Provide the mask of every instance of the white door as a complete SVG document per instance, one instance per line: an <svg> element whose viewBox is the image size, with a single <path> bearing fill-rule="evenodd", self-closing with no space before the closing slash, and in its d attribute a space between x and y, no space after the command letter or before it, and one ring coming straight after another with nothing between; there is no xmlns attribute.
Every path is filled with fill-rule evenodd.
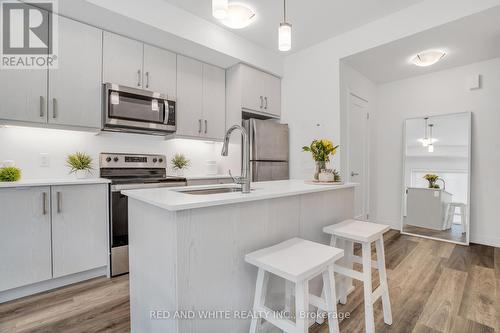
<svg viewBox="0 0 500 333"><path fill-rule="evenodd" d="M203 99L203 64L196 60L182 56L178 56L177 59L177 120L177 134L187 136L200 137L204 136L203 131L202 107Z"/></svg>
<svg viewBox="0 0 500 333"><path fill-rule="evenodd" d="M50 279L52 275L51 268L51 231L50 208L50 187L26 187L23 188L0 189L0 291L6 290Z"/></svg>
<svg viewBox="0 0 500 333"><path fill-rule="evenodd" d="M368 198L369 188L368 159L369 153L368 144L369 128L368 123L369 119L368 106L368 102L356 96L351 94L349 98L349 108L348 112L349 122L349 158L348 177L350 182L360 183L355 189L355 217L364 220L368 219Z"/></svg>
<svg viewBox="0 0 500 333"><path fill-rule="evenodd" d="M225 132L225 70L217 67L206 64L203 64L203 133L207 138L218 139L223 139Z"/></svg>
<svg viewBox="0 0 500 333"><path fill-rule="evenodd" d="M108 213L107 206L108 197L107 192L107 185L92 185L52 186L52 237L53 259L53 272L54 278L101 267L107 265L108 243L107 220Z"/></svg>
<svg viewBox="0 0 500 333"><path fill-rule="evenodd" d="M103 83L113 83L134 88L142 88L143 66L143 43L104 31L103 36Z"/></svg>
<svg viewBox="0 0 500 333"><path fill-rule="evenodd" d="M101 102L102 88L101 84L102 66L102 31L93 27L59 16L59 49L58 68L49 70L49 123L96 128L101 128Z"/></svg>
<svg viewBox="0 0 500 333"><path fill-rule="evenodd" d="M166 94L170 98L176 97L176 54L168 51L145 44L144 47L144 67L143 88L152 91Z"/></svg>

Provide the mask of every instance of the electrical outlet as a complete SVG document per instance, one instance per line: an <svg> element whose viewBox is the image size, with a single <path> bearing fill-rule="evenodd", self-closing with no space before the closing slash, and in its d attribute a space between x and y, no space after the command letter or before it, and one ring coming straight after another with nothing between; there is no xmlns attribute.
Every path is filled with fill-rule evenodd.
<svg viewBox="0 0 500 333"><path fill-rule="evenodd" d="M50 161L49 154L47 153L40 153L39 159L40 161L39 165L41 166L39 167L49 167Z"/></svg>

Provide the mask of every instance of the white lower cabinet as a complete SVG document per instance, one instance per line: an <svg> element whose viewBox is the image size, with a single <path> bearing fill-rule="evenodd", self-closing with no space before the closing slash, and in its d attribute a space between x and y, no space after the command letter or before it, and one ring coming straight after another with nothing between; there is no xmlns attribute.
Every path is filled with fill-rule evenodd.
<svg viewBox="0 0 500 333"><path fill-rule="evenodd" d="M76 185L10 188L0 189L0 292L67 275L107 266L108 244L108 234L107 230L108 214L107 204L108 200L108 184L92 184L90 185Z"/></svg>
<svg viewBox="0 0 500 333"><path fill-rule="evenodd" d="M107 243L107 187L102 185L76 185L74 186L53 186L51 198L52 214L52 234L53 278L88 270L106 265L108 248Z"/></svg>
<svg viewBox="0 0 500 333"><path fill-rule="evenodd" d="M51 231L50 208L50 187L35 187L30 188L0 189L0 291L6 290L46 280L52 278L51 265Z"/></svg>

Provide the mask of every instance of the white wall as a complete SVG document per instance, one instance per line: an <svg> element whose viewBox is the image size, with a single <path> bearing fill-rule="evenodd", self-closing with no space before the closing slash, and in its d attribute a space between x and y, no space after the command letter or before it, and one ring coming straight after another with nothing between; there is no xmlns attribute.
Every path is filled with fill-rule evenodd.
<svg viewBox="0 0 500 333"><path fill-rule="evenodd" d="M185 176L206 174L205 164L207 160L218 160L218 169L220 174L227 174L230 168L235 175L240 173L239 162L240 158L234 146L230 147L229 157L220 157L222 143L180 139L166 140L160 137L119 133L104 133L97 135L93 133L38 128L16 127L0 127L0 162L6 160L14 160L17 166L21 168L25 179L42 178L65 178L74 176L68 174L68 169L65 162L66 156L77 151L85 152L91 155L94 160L95 175L98 175L99 162L98 157L100 152L131 153L140 153L163 154L167 156L168 160L176 153L183 153L191 162L190 168L185 172ZM40 153L49 153L50 165L46 167L40 167Z"/></svg>
<svg viewBox="0 0 500 333"><path fill-rule="evenodd" d="M290 55L285 60L285 65L283 85L283 120L290 125L290 140L291 176L297 178L311 177L311 158L302 153L300 147L318 137L329 137L339 143L341 124L340 126L339 60L344 57L390 42L492 7L500 4L500 0L483 0L479 1L461 0L427 0L415 5L309 48Z"/></svg>
<svg viewBox="0 0 500 333"><path fill-rule="evenodd" d="M378 147L378 152L373 162L376 166L376 173L373 177L379 181L376 190L377 203L375 208L377 220L390 224L395 227L399 226L401 200L403 123L406 118L471 111L473 115L472 120L472 156L471 179L471 242L500 246L500 226L497 222L498 212L496 196L500 187L500 175L498 171L500 163L500 133L499 129L500 119L500 58L487 61L399 81L383 84L378 87L377 130L373 137ZM482 75L482 89L470 91L467 87L467 79L474 74Z"/></svg>

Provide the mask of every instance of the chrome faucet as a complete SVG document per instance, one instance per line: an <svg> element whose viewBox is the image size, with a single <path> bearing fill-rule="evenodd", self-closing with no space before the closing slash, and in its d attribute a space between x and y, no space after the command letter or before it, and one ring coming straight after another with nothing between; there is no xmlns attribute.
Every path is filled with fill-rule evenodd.
<svg viewBox="0 0 500 333"><path fill-rule="evenodd" d="M441 189L446 190L446 183L444 179L439 177L436 181L441 180L443 184L443 188Z"/></svg>
<svg viewBox="0 0 500 333"><path fill-rule="evenodd" d="M223 157L228 155L229 142L232 132L237 129L240 131L243 139L243 145L242 149L243 153L243 160L241 168L241 177L233 177L230 170L229 172L235 183L242 185L242 193L250 193L250 160L249 141L248 134L245 128L239 125L234 125L228 129L224 137L224 142L221 154Z"/></svg>

